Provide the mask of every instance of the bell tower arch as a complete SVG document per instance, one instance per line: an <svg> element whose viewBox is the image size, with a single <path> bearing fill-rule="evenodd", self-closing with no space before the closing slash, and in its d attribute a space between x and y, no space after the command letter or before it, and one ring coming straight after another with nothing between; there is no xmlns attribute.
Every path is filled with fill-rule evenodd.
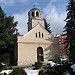
<svg viewBox="0 0 75 75"><path fill-rule="evenodd" d="M42 25L44 27L45 27L44 24L44 20L42 18L42 13L39 9L35 8L31 9L28 13L28 31L29 31L37 25L39 21L40 25Z"/></svg>

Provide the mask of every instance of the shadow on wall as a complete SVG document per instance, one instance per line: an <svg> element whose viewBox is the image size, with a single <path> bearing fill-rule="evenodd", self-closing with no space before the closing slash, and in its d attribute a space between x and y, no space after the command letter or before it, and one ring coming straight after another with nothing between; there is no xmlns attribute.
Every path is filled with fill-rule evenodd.
<svg viewBox="0 0 75 75"><path fill-rule="evenodd" d="M60 61L60 56L59 49L59 45L58 38L56 38L52 37L45 40L53 42L50 44L52 45L50 45L44 50L46 54L45 55L45 59L52 60L56 61L56 62Z"/></svg>

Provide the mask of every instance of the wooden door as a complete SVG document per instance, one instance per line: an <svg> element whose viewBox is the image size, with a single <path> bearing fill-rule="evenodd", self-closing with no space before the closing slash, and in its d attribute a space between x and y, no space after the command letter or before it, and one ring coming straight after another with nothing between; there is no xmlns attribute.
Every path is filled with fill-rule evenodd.
<svg viewBox="0 0 75 75"><path fill-rule="evenodd" d="M44 61L43 54L43 48L42 47L38 47L37 50L37 61Z"/></svg>

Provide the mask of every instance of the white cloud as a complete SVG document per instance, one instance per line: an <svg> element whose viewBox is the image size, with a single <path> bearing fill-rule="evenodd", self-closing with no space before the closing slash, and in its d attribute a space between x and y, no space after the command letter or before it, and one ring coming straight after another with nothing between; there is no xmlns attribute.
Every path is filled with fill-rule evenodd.
<svg viewBox="0 0 75 75"><path fill-rule="evenodd" d="M28 11L25 12L17 14L14 14L14 21L18 21L18 26L17 24L18 32L21 34L25 34L27 32L27 28L28 16Z"/></svg>
<svg viewBox="0 0 75 75"><path fill-rule="evenodd" d="M56 2L58 0L50 0L50 3Z"/></svg>
<svg viewBox="0 0 75 75"><path fill-rule="evenodd" d="M49 3L47 7L42 11L44 11L44 15L48 23L49 22L51 25L51 27L54 34L59 34L63 32L64 30L63 29L65 25L65 22L64 21L66 17L66 12L62 10L61 14L58 10L57 12L58 7L57 9L56 6L52 4L54 1L57 1L55 0L53 0L53 1Z"/></svg>
<svg viewBox="0 0 75 75"><path fill-rule="evenodd" d="M7 0L5 0L0 0L0 2L3 2Z"/></svg>
<svg viewBox="0 0 75 75"><path fill-rule="evenodd" d="M66 17L66 12L62 10L61 14L58 10L57 12L58 7L57 9L56 6L52 4L54 2L58 0L51 0L49 4L48 4L46 8L43 9L43 13L48 23L52 24L51 25L52 30L54 34L59 34L63 32L61 31L65 31L63 29L65 25L65 22L64 21ZM17 14L14 14L15 20L16 21L18 21L18 26L17 27L19 31L21 34L25 34L27 32L27 28L28 16L28 11L25 12Z"/></svg>
<svg viewBox="0 0 75 75"><path fill-rule="evenodd" d="M0 3L6 5L10 5L14 4L14 0L0 0Z"/></svg>
<svg viewBox="0 0 75 75"><path fill-rule="evenodd" d="M0 0L0 3L5 3L7 1L5 0Z"/></svg>
<svg viewBox="0 0 75 75"><path fill-rule="evenodd" d="M17 4L20 3L28 2L30 0L0 0L0 3L7 5L13 5L17 3Z"/></svg>

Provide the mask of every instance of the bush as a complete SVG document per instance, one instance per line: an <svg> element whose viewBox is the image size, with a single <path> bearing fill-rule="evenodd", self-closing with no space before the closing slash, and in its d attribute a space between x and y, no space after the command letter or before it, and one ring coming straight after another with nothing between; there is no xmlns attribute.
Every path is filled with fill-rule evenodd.
<svg viewBox="0 0 75 75"><path fill-rule="evenodd" d="M34 65L36 69L40 69L42 65L43 64L39 61L34 63L36 64Z"/></svg>
<svg viewBox="0 0 75 75"><path fill-rule="evenodd" d="M7 67L7 69L14 69L12 68L14 67L11 66Z"/></svg>
<svg viewBox="0 0 75 75"><path fill-rule="evenodd" d="M0 62L0 71L2 71L2 64Z"/></svg>
<svg viewBox="0 0 75 75"><path fill-rule="evenodd" d="M7 75L5 72L3 75Z"/></svg>
<svg viewBox="0 0 75 75"><path fill-rule="evenodd" d="M44 75L45 71L44 70L40 70L38 75Z"/></svg>
<svg viewBox="0 0 75 75"><path fill-rule="evenodd" d="M57 71L56 71L52 69L47 69L46 74L49 75L57 75Z"/></svg>
<svg viewBox="0 0 75 75"><path fill-rule="evenodd" d="M58 71L58 75L61 75L67 71L72 75L74 74L72 74L73 72L73 71L70 66L72 65L68 63L63 63L62 65L56 66L55 65L54 70Z"/></svg>
<svg viewBox="0 0 75 75"><path fill-rule="evenodd" d="M27 73L22 69L24 68L18 68L20 67L16 68L8 75L27 75Z"/></svg>
<svg viewBox="0 0 75 75"><path fill-rule="evenodd" d="M7 65L5 63L1 63L0 61L0 71L7 69Z"/></svg>
<svg viewBox="0 0 75 75"><path fill-rule="evenodd" d="M0 75L4 75L2 74L0 73Z"/></svg>

